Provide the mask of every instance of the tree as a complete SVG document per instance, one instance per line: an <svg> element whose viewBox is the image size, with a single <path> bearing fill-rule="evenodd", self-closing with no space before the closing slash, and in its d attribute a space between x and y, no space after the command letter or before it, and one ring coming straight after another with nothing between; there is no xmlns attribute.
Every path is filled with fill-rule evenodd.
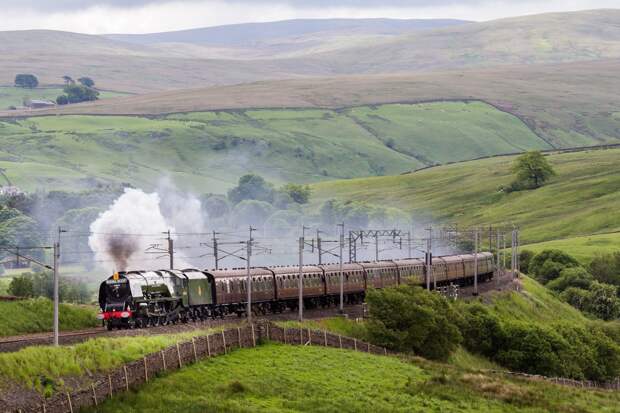
<svg viewBox="0 0 620 413"><path fill-rule="evenodd" d="M518 157L513 165L512 170L516 175L516 179L513 185L513 188L518 189L535 189L540 187L552 176L556 174L553 169L541 152L537 151L530 151Z"/></svg>
<svg viewBox="0 0 620 413"><path fill-rule="evenodd" d="M293 201L299 204L304 204L308 203L311 195L311 189L309 185L302 185L290 183L285 185L281 190L292 198Z"/></svg>
<svg viewBox="0 0 620 413"><path fill-rule="evenodd" d="M39 84L38 80L36 76L32 74L18 74L15 78L15 86L19 87L28 88L36 88Z"/></svg>
<svg viewBox="0 0 620 413"><path fill-rule="evenodd" d="M240 177L237 186L228 191L228 198L231 203L237 204L245 200L257 200L272 203L274 199L274 191L273 186L260 176L255 174L247 174Z"/></svg>
<svg viewBox="0 0 620 413"><path fill-rule="evenodd" d="M65 84L67 85L71 84L75 84L75 82L72 78L72 77L68 75L64 75L62 78Z"/></svg>
<svg viewBox="0 0 620 413"><path fill-rule="evenodd" d="M207 214L210 219L222 218L230 212L230 205L228 201L224 196L218 195L207 195L202 198L202 205L204 210Z"/></svg>
<svg viewBox="0 0 620 413"><path fill-rule="evenodd" d="M519 254L519 267L522 273L529 274L531 261L535 255L534 251L529 250L525 249L527 250L522 250Z"/></svg>
<svg viewBox="0 0 620 413"><path fill-rule="evenodd" d="M235 206L233 210L232 217L235 225L263 225L269 216L273 213L274 209L272 205L266 202L254 200L244 200Z"/></svg>
<svg viewBox="0 0 620 413"><path fill-rule="evenodd" d="M586 308L586 311L604 320L612 320L617 318L620 314L620 301L617 296L618 292L616 287L609 284L605 284L594 281L590 287L590 299Z"/></svg>
<svg viewBox="0 0 620 413"><path fill-rule="evenodd" d="M576 267L580 265L576 259L560 250L552 249L547 250L543 250L531 259L529 266L529 273L533 275L537 280L544 284L558 277L563 269L569 267Z"/></svg>
<svg viewBox="0 0 620 413"><path fill-rule="evenodd" d="M546 286L548 288L558 292L562 292L571 287L587 290L594 280L591 274L581 267L569 267L564 269L560 272L559 277L549 282Z"/></svg>
<svg viewBox="0 0 620 413"><path fill-rule="evenodd" d="M437 294L429 292L419 287L407 286L377 290L370 290L367 295L367 299L370 315L370 319L367 326L369 336L376 344L400 351L410 351L427 358L437 360L446 360L449 356L458 346L462 340L457 323L458 315L445 298Z"/></svg>
<svg viewBox="0 0 620 413"><path fill-rule="evenodd" d="M21 275L16 277L11 280L8 290L9 294L13 296L18 297L28 298L34 296L34 289L33 282L31 278L25 275Z"/></svg>
<svg viewBox="0 0 620 413"><path fill-rule="evenodd" d="M94 80L89 77L80 77L79 79L78 77L78 82L84 86L89 88L93 88L95 84Z"/></svg>
<svg viewBox="0 0 620 413"><path fill-rule="evenodd" d="M620 286L620 250L612 254L604 254L596 256L591 262L589 266L589 270L595 279L603 283L614 284L612 285Z"/></svg>
<svg viewBox="0 0 620 413"><path fill-rule="evenodd" d="M59 105L65 105L69 103L69 100L67 96L65 95L59 95L56 99L56 103Z"/></svg>
<svg viewBox="0 0 620 413"><path fill-rule="evenodd" d="M93 101L98 99L99 92L83 85L70 84L65 86L63 90L65 94L68 103L77 103L87 101ZM60 95L57 99L57 104L60 97Z"/></svg>

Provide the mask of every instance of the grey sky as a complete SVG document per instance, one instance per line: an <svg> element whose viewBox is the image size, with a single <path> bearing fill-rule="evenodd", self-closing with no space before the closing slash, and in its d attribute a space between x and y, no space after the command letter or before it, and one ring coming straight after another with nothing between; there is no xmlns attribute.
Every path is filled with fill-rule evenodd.
<svg viewBox="0 0 620 413"><path fill-rule="evenodd" d="M0 0L0 30L41 29L53 29L89 33L144 33L247 22L280 20L298 18L344 18L367 17L411 18L455 18L481 21L504 17L558 11L568 11L601 8L616 8L620 6L619 0L18 0Z"/></svg>

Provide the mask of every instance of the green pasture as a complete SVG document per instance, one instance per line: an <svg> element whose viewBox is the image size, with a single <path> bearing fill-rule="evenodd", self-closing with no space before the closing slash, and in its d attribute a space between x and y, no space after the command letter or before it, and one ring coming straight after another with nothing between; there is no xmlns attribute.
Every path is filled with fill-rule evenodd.
<svg viewBox="0 0 620 413"><path fill-rule="evenodd" d="M514 225L521 229L522 244L541 242L560 238L583 237L620 230L620 150L611 149L550 155L548 159L558 174L540 189L506 193L500 188L508 186L514 178L510 169L515 157L499 157L437 167L410 174L319 183L313 186L314 192L311 208L319 208L322 203L329 199L351 200L386 206L395 206L411 213L416 222L455 223L462 225L503 225L510 228Z"/></svg>
<svg viewBox="0 0 620 413"><path fill-rule="evenodd" d="M40 87L32 89L28 89L24 88L7 86L0 86L0 110L5 110L12 106L17 107L23 106L24 100L44 100L55 101L58 96L64 93L62 87ZM104 91L100 91L99 99L104 99L127 95L124 93Z"/></svg>
<svg viewBox="0 0 620 413"><path fill-rule="evenodd" d="M514 379L478 371L451 367L422 361L381 356L316 346L292 346L268 344L254 349L243 349L193 365L150 382L139 390L121 395L97 407L96 412L158 412L165 406L166 411L187 413L208 411L237 412L364 412L555 412L559 411L586 412L614 411L620 398L616 393L588 391Z"/></svg>
<svg viewBox="0 0 620 413"><path fill-rule="evenodd" d="M368 106L345 110L298 110L294 109L221 111L179 114L156 118L121 116L52 116L0 121L0 166L14 183L28 190L43 188L81 189L108 182L125 182L151 189L162 176L169 176L183 187L201 192L223 192L234 184L240 175L250 172L260 173L273 182L316 182L325 180L396 174L429 165L530 149L547 148L546 144L518 119L483 103L448 102L417 105L394 105Z"/></svg>
<svg viewBox="0 0 620 413"><path fill-rule="evenodd" d="M538 243L522 245L522 249L530 250L536 253L546 249L558 249L566 252L574 257L584 264L588 264L596 255L620 251L620 231L616 233L593 235L554 240Z"/></svg>

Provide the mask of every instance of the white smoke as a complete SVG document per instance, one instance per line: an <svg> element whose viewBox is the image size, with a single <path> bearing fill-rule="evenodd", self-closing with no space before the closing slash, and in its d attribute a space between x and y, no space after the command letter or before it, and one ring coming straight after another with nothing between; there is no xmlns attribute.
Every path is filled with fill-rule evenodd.
<svg viewBox="0 0 620 413"><path fill-rule="evenodd" d="M103 213L90 226L89 246L95 253L95 261L108 272L135 269L154 269L169 268L166 251L168 247L165 232L170 231L175 242L175 249L183 248L182 241L175 236L176 232L196 232L204 228L200 202L196 197L182 194L170 189L170 185L164 184L157 193L146 193L139 189L127 188L121 196ZM189 267L182 254L175 255L175 267Z"/></svg>

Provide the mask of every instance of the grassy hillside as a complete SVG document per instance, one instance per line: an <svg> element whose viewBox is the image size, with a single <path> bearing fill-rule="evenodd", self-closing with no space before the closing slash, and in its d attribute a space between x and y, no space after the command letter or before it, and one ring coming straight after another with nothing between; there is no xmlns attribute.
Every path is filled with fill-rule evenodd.
<svg viewBox="0 0 620 413"><path fill-rule="evenodd" d="M287 346L271 344L254 349L244 349L194 365L151 382L143 387L140 392L123 395L98 407L97 412L159 411L163 405L171 412L234 411L238 412L331 411L354 412L366 411L441 412L451 411L468 412L540 412L553 411L592 412L613 409L619 398L613 393L591 392L538 383L507 379L492 375L431 364L328 348Z"/></svg>
<svg viewBox="0 0 620 413"><path fill-rule="evenodd" d="M259 172L275 182L314 182L331 178L347 178L372 175L394 174L432 164L529 149L549 148L547 144L530 131L519 119L480 102L445 102L419 105L389 105L339 110L255 110L178 114L155 118L110 116L106 117L84 116L41 117L0 122L0 165L15 184L27 189L58 187L85 188L102 181L125 182L148 188L153 187L162 176L170 175L182 185L200 192L220 192L233 185L242 173ZM458 153L452 150L453 144L460 147Z"/></svg>
<svg viewBox="0 0 620 413"><path fill-rule="evenodd" d="M384 35L385 31L335 31L309 32L295 36L276 36L267 44L256 43L251 33L245 35L251 46L236 50L229 45L206 49L182 39L177 44L162 48L155 45L132 44L103 37L53 31L0 32L0 84L9 84L17 73L27 71L35 73L46 83L55 82L65 74L79 73L98 79L99 85L106 89L136 92L169 90L177 88L241 83L260 80L316 76L413 72L513 64L526 64L587 61L620 57L619 29L616 23L620 14L619 10L597 10L572 13L547 14L460 25L397 35Z"/></svg>
<svg viewBox="0 0 620 413"><path fill-rule="evenodd" d="M617 207L620 203L620 150L614 149L551 155L548 158L558 174L547 185L536 190L506 194L499 191L500 186L506 186L514 179L510 169L513 157L502 157L443 166L406 175L320 183L314 186L314 206L318 207L325 199L334 198L397 206L412 213L417 222L457 222L462 225L500 223L519 226L522 231L522 241L527 243L616 231L620 230L620 212Z"/></svg>
<svg viewBox="0 0 620 413"><path fill-rule="evenodd" d="M29 89L4 86L6 87L0 87L0 110L6 110L11 106L18 107L22 106L25 99L38 100L46 100L55 101L58 96L64 93L61 87L41 87L33 89ZM99 99L104 99L127 95L122 93L104 91L100 91Z"/></svg>
<svg viewBox="0 0 620 413"><path fill-rule="evenodd" d="M559 249L567 252L584 264L588 264L595 255L607 252L611 252L620 251L620 232L615 233L594 235L575 237L544 242L529 244L524 248L536 252L536 253L546 249Z"/></svg>
<svg viewBox="0 0 620 413"><path fill-rule="evenodd" d="M558 147L583 146L620 141L620 108L615 90L620 80L620 59L591 62L524 66L504 66L491 69L464 70L413 74L362 76L342 76L327 78L279 81L165 92L68 106L59 109L22 113L21 116L52 114L116 114L159 115L168 113L231 109L262 108L330 108L334 109L383 103L481 99L523 119L533 131L551 144ZM0 115L14 117L18 112L0 112Z"/></svg>
<svg viewBox="0 0 620 413"><path fill-rule="evenodd" d="M0 336L9 336L30 333L46 332L52 330L52 326L53 306L51 301L46 299L33 299L27 300L6 302L0 301L0 332ZM84 306L77 306L66 304L62 304L60 310L60 330L71 330L82 329L97 326L99 324L95 317L96 313L95 308Z"/></svg>

